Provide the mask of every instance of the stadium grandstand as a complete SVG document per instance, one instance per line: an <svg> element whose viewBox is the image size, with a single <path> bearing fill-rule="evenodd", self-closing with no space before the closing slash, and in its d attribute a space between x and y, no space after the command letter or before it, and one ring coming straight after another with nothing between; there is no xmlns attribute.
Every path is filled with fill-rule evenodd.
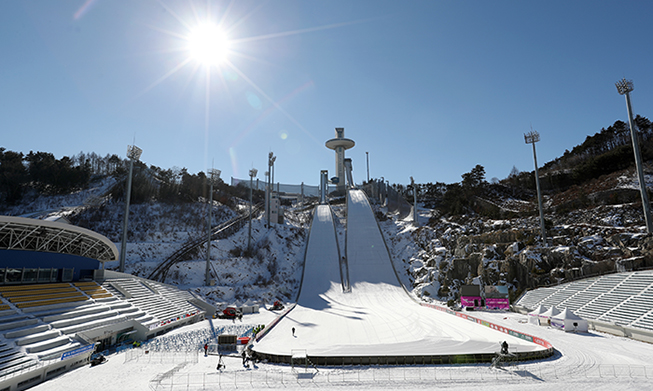
<svg viewBox="0 0 653 391"><path fill-rule="evenodd" d="M567 308L587 320L594 329L643 340L649 342L653 342L653 270L624 272L593 277L554 286L540 288L526 292L515 304L515 308L521 312L533 310L540 305L548 307L555 307L560 310Z"/></svg>
<svg viewBox="0 0 653 391"><path fill-rule="evenodd" d="M184 325L196 322L214 314L215 309L192 294L172 286L122 273L104 270L103 262L117 260L118 252L115 245L105 237L94 232L65 223L14 217L0 216L0 391L23 390L71 369L88 364L93 353L124 348L134 341L142 341Z"/></svg>

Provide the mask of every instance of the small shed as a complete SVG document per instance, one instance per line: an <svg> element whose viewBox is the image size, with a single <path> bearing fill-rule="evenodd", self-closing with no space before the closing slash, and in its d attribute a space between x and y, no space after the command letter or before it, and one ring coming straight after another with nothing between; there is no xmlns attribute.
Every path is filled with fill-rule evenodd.
<svg viewBox="0 0 653 391"><path fill-rule="evenodd" d="M561 313L551 318L551 325L555 327L563 329L566 332L588 332L588 322L575 314L569 309L565 308Z"/></svg>

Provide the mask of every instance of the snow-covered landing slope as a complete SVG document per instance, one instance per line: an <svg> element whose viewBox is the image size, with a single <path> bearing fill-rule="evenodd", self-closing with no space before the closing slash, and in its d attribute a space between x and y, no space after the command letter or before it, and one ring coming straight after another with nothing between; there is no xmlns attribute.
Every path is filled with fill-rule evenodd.
<svg viewBox="0 0 653 391"><path fill-rule="evenodd" d="M337 259L331 263L326 262L316 265L318 259L323 260L321 256L306 260L301 298L297 306L278 322L253 348L258 352L276 355L290 356L295 351L304 349L309 356L411 356L428 355L491 354L499 350L499 342L507 340L511 351L529 352L542 349L540 346L445 313L421 306L410 299L397 280L380 231L365 194L357 190L351 190L348 195L347 248L351 286L351 293L344 293L337 277L339 272ZM312 228L308 245L317 249L335 240L333 230ZM311 299L308 292L315 294Z"/></svg>
<svg viewBox="0 0 653 391"><path fill-rule="evenodd" d="M332 285L338 286L342 283L339 268L339 252L332 212L329 205L318 205L315 209L307 245L304 268L304 275L298 300L298 305L318 309L325 307L325 301L319 295L330 290Z"/></svg>
<svg viewBox="0 0 653 391"><path fill-rule="evenodd" d="M362 190L349 190L347 197L347 229L346 244L347 260L349 267L349 278L352 286L360 282L375 283L382 283L399 286L398 280L394 271L385 243L373 212L366 195Z"/></svg>

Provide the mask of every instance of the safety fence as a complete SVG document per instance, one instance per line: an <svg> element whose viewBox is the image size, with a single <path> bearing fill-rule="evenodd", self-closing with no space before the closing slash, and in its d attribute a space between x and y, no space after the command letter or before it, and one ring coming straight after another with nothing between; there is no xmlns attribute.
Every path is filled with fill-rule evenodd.
<svg viewBox="0 0 653 391"><path fill-rule="evenodd" d="M251 336L254 324L237 323L232 325L225 325L219 326L209 329L199 329L162 336L144 342L140 348L141 351L160 352L172 352L201 351L204 344L208 344L217 343L217 336L223 334L231 334L241 336Z"/></svg>
<svg viewBox="0 0 653 391"><path fill-rule="evenodd" d="M293 371L252 370L246 371L202 373L186 373L172 372L165 376L158 376L150 382L150 388L155 391L166 391L245 388L253 389L274 388L292 388L342 386L359 387L390 386L394 385L398 387L403 384L431 386L461 385L506 384L522 383L527 384L539 384L558 381L581 382L591 380L605 382L612 380L622 381L626 380L634 382L653 380L653 366L609 365L595 365L586 367L571 365L557 365L545 363L538 364L508 366L503 368L491 368L487 366L410 367L376 367L363 369L311 372L309 368L305 373L303 368Z"/></svg>
<svg viewBox="0 0 653 391"><path fill-rule="evenodd" d="M132 349L125 352L125 359L124 363L132 362L149 363L198 363L201 350L184 352L153 352L143 349Z"/></svg>

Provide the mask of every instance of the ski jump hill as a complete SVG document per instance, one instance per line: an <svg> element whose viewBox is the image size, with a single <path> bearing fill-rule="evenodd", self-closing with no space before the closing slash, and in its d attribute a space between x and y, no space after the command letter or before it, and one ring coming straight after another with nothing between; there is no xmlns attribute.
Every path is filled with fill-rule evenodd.
<svg viewBox="0 0 653 391"><path fill-rule="evenodd" d="M379 227L367 197L362 190L349 190L347 196L346 246L344 261L338 246L332 211L328 205L318 205L315 210L307 245L302 283L296 305L290 307L262 332L257 335L253 347L259 356L273 362L289 363L307 358L315 365L384 364L421 364L490 361L500 349L500 343L507 340L510 352L523 359L548 357L553 354L553 348L548 342L441 307L413 301L399 281Z"/></svg>

